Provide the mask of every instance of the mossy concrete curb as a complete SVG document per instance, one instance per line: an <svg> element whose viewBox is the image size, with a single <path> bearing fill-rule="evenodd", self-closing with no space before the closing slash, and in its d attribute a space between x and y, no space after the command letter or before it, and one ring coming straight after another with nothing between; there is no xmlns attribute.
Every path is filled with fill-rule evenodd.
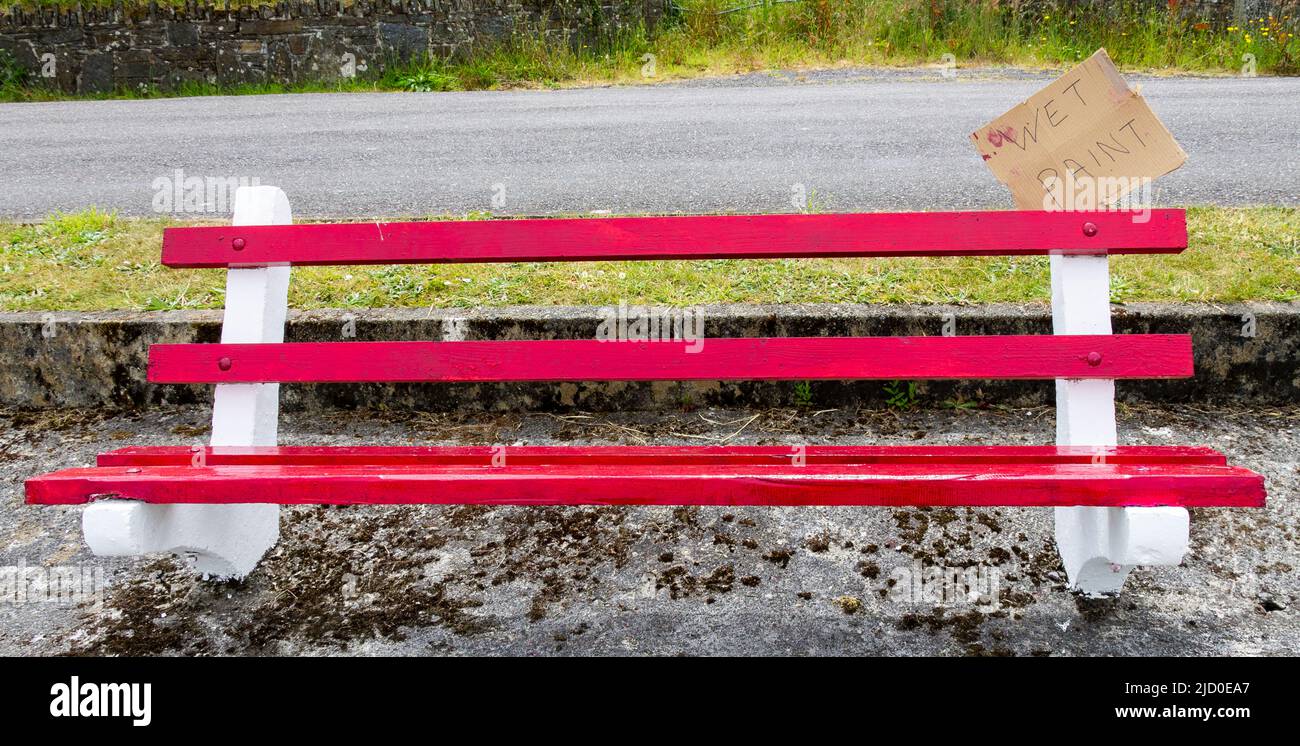
<svg viewBox="0 0 1300 746"><path fill-rule="evenodd" d="M0 405L11 407L91 407L199 403L211 400L211 387L151 385L145 381L147 348L157 342L218 342L221 314L215 311L166 312L29 312L0 314ZM803 397L792 382L568 382L543 384L293 385L283 387L284 406L301 410L366 407L423 410L554 411L680 408L696 406L763 407L803 404L818 408L880 404L885 398L883 382L817 381ZM1190 333L1193 337L1196 373L1192 379L1121 382L1117 390L1122 400L1280 405L1300 403L1300 302L1231 304L1132 304L1113 307L1115 333ZM743 336L940 335L948 322L957 335L1051 333L1050 309L1041 304L983 306L727 305L703 307L705 338ZM593 338L607 310L593 307L510 307L483 309L341 309L291 313L287 341ZM949 401L1025 405L1051 402L1051 381L918 382L917 395L922 405Z"/></svg>

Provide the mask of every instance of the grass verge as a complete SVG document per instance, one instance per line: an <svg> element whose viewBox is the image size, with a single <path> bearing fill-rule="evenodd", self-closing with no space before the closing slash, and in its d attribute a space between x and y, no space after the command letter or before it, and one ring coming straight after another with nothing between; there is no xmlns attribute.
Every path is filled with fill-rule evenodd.
<svg viewBox="0 0 1300 746"><path fill-rule="evenodd" d="M289 303L297 309L363 307L468 307L518 305L614 305L620 302L682 306L713 303L950 303L1047 302L1050 298L1050 276L1046 257L921 259L731 260L295 268ZM162 228L175 223L154 219L127 219L92 210L53 217L40 225L0 223L0 311L105 310L162 310L223 307L224 273L220 270L171 270L159 265ZM1113 301L1236 302L1250 300L1292 301L1300 297L1300 208L1194 208L1189 210L1189 249L1180 255L1113 257L1111 291Z"/></svg>
<svg viewBox="0 0 1300 746"><path fill-rule="evenodd" d="M995 64L1059 67L1079 62L1101 46L1126 70L1210 72L1240 74L1300 73L1299 18L1263 16L1230 23L1202 22L1181 12L1177 1L1119 0L1101 6L994 0L798 0L755 2L740 0L679 0L674 11L658 28L591 29L581 36L589 42L544 37L523 28L495 44L481 44L464 60L427 59L386 65L375 76L292 85L269 83L225 87L208 83L190 83L166 92L153 88L123 90L97 97L114 97L340 91L442 91L646 82L777 69L795 69L863 65L956 65L962 67ZM23 70L0 50L0 101L35 101L68 98L67 94L43 87L33 71ZM70 0L42 0L38 4L63 4Z"/></svg>

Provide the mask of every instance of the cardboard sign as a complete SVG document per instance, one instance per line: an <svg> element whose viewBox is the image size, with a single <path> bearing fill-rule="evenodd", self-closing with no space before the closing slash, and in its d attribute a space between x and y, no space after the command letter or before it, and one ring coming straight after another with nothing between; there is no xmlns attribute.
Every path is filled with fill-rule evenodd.
<svg viewBox="0 0 1300 746"><path fill-rule="evenodd" d="M978 151L995 176L1010 188L1019 210L1102 209L1185 163L1186 154L1139 94L1128 87L1103 48L1033 96L971 135Z"/></svg>

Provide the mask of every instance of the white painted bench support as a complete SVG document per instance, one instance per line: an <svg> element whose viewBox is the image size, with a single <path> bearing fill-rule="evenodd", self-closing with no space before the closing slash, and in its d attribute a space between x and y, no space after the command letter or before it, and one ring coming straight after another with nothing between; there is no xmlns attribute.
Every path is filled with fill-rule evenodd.
<svg viewBox="0 0 1300 746"><path fill-rule="evenodd" d="M1178 565L1186 552L1189 534L1188 510L1174 507L1136 508L1067 507L1055 509L1055 538L1071 587L1091 597L1117 593L1135 565ZM1050 257L1054 333L1059 334L1111 334L1108 256L1055 256ZM1117 444L1113 380L1056 380L1057 445L1112 446Z"/></svg>
<svg viewBox="0 0 1300 746"><path fill-rule="evenodd" d="M196 572L219 578L238 578L247 575L278 539L279 506L262 504L208 505L161 505L122 500L104 500L89 505L83 513L83 530L88 546L99 556L130 556L158 552L174 553L190 559ZM283 342L290 267L228 270L222 343ZM215 446L277 445L279 384L225 384L215 388L211 444ZM278 187L241 187L236 194L232 226L290 224L293 218L286 195Z"/></svg>

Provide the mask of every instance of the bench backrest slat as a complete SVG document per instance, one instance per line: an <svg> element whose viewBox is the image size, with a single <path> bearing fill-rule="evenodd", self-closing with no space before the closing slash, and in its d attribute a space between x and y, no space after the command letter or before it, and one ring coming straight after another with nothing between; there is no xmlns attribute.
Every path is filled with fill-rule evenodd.
<svg viewBox="0 0 1300 746"><path fill-rule="evenodd" d="M1184 210L1151 210L1144 223L1132 212L971 211L967 212L757 215L325 224L168 228L164 235L163 264L179 268L280 265L328 265L743 258L779 258L1079 254L1178 253L1188 245Z"/></svg>
<svg viewBox="0 0 1300 746"><path fill-rule="evenodd" d="M1226 465L1224 454L1205 446L1121 446L1103 447L940 445L810 445L792 450L792 446L628 446L509 446L510 464L578 464L633 465L706 464L787 464L797 450L807 463L846 464L964 463L988 465L1005 464L1093 464L1102 459L1109 464L1185 464ZM502 446L284 446L280 447L220 447L203 449L203 463L209 466L232 465L334 466L357 465L481 465L489 462ZM130 446L99 454L96 466L182 466L194 464L195 449L188 446Z"/></svg>
<svg viewBox="0 0 1300 746"><path fill-rule="evenodd" d="M1192 376L1192 349L1189 335L1001 335L995 336L875 337L709 338L692 353L693 342L566 340L426 342L330 342L253 345L203 344L163 344L150 347L148 380L160 383L354 382L456 382L668 380L1077 379L1171 378Z"/></svg>

